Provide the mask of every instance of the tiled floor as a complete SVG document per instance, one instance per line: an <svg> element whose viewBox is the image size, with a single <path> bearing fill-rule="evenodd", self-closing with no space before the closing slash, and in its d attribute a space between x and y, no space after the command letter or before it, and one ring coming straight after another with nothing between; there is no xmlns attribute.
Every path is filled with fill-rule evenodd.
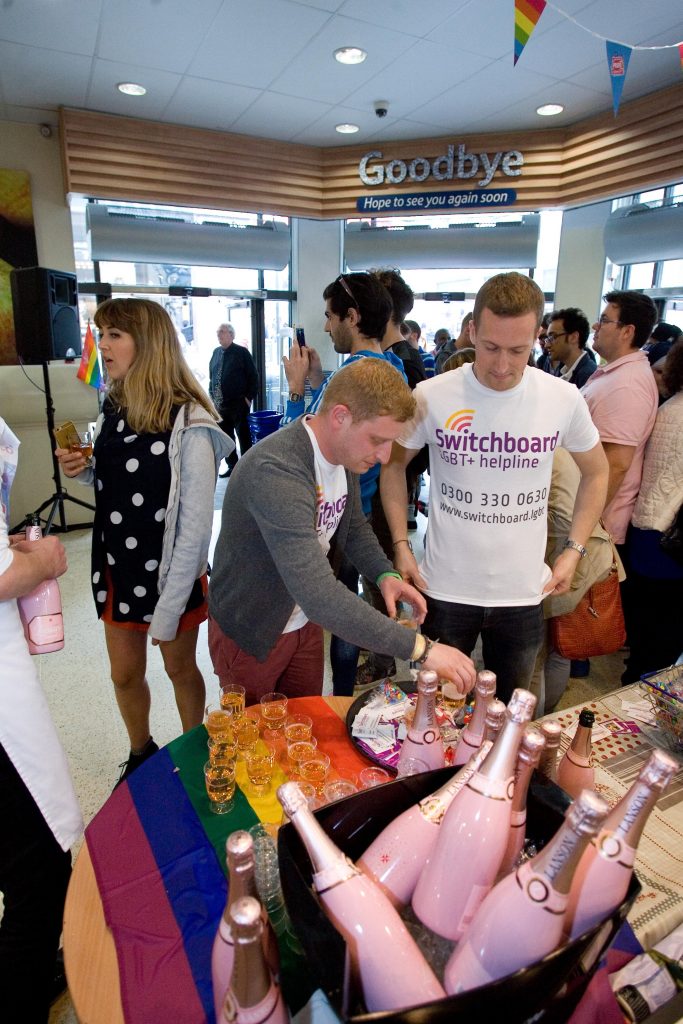
<svg viewBox="0 0 683 1024"><path fill-rule="evenodd" d="M113 694L102 628L96 618L90 588L90 531L76 531L63 538L68 553L69 570L60 581L65 622L66 645L63 651L40 657L38 666L56 724L68 756L76 789L87 824L107 798L118 775L118 765L128 754L127 738ZM150 646L148 679L152 693L152 734L160 745L168 742L181 732L170 683L165 674L159 650ZM621 667L619 656L594 659L588 679L572 680L559 706L566 707L587 699L597 691L607 691L617 686ZM214 692L216 683L208 653L206 628L203 624L199 633L198 660L210 694ZM49 1024L77 1024L77 1019L67 992L53 1007ZM220 522L220 509L227 481L219 480L216 495L214 522L214 542ZM419 551L427 519L418 514L418 530L412 540ZM325 677L325 692L331 692L329 665ZM407 665L398 663L398 675L405 673Z"/></svg>

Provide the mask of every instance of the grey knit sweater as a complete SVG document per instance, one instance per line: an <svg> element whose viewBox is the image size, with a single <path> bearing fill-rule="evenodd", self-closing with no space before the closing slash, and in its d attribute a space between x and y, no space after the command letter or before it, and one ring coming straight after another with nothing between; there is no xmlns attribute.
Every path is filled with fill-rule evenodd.
<svg viewBox="0 0 683 1024"><path fill-rule="evenodd" d="M313 447L301 419L257 443L239 462L231 476L223 508L220 534L216 546L209 589L209 611L225 634L249 654L263 662L275 645L296 603L310 620L344 639L374 652L410 659L416 635L372 608L336 580L329 560L342 549L361 574L373 580L391 568L362 512L357 475L347 472L348 500L332 543L330 558L324 553L315 530L316 497Z"/></svg>

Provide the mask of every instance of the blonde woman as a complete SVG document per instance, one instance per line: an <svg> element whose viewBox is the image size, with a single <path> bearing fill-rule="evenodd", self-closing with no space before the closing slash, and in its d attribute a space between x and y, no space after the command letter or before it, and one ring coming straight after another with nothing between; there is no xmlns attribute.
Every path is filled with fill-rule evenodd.
<svg viewBox="0 0 683 1024"><path fill-rule="evenodd" d="M94 320L100 332L99 348L109 382L102 413L98 419L91 467L80 454L57 448L56 454L64 474L94 486L96 507L92 548L92 588L98 615L103 621L116 698L130 741L130 755L123 765L119 783L158 749L149 731L150 692L146 679L147 632L161 650L165 668L172 683L184 732L202 722L205 694L204 682L196 662L198 627L207 617L206 570L213 515L213 499L218 465L235 447L217 425L217 413L183 359L172 320L159 304L145 299L111 299L98 306Z"/></svg>

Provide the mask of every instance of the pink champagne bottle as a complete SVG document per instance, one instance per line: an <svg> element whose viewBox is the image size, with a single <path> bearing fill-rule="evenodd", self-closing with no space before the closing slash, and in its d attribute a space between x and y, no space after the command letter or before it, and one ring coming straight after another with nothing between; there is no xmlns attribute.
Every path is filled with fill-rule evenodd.
<svg viewBox="0 0 683 1024"><path fill-rule="evenodd" d="M216 1024L288 1024L289 1018L279 985L270 969L264 952L262 908L257 899L245 895L232 903L229 912L229 926L234 939L234 961L229 983Z"/></svg>
<svg viewBox="0 0 683 1024"><path fill-rule="evenodd" d="M597 831L608 810L607 802L593 791L584 790L567 809L563 825L542 851L496 885L481 904L465 936L447 963L444 980L447 991L451 996L506 976L541 959L555 949L561 941L564 917L572 876L589 840Z"/></svg>
<svg viewBox="0 0 683 1024"><path fill-rule="evenodd" d="M370 1013L402 1008L442 998L444 990L396 911L380 887L349 860L325 832L309 808L306 799L295 782L280 785L277 792L278 798L304 844L313 865L313 886L330 921L345 939L352 972L359 977L366 1006Z"/></svg>
<svg viewBox="0 0 683 1024"><path fill-rule="evenodd" d="M63 649L64 645L64 630L60 589L56 579L42 581L33 591L17 600L20 615L30 654L34 655L48 653ZM32 541L41 539L42 533L39 515L33 514L31 523L26 527L26 540Z"/></svg>
<svg viewBox="0 0 683 1024"><path fill-rule="evenodd" d="M492 744L487 742L474 752L468 762L440 788L411 807L393 820L369 846L357 863L364 873L376 881L394 905L400 908L409 903L418 879L429 857L437 838L440 825L451 802L477 769L488 753Z"/></svg>
<svg viewBox="0 0 683 1024"><path fill-rule="evenodd" d="M495 742L502 728L505 721L506 706L504 702L498 699L492 699L487 708L483 741L488 741Z"/></svg>
<svg viewBox="0 0 683 1024"><path fill-rule="evenodd" d="M533 771L538 764L546 743L544 736L537 728L529 727L524 731L519 749L515 771L510 826L507 845L498 874L498 880L513 871L516 866L524 844L526 828L527 808L527 797Z"/></svg>
<svg viewBox="0 0 683 1024"><path fill-rule="evenodd" d="M418 694L415 714L407 735L402 745L397 765L397 775L411 774L407 765L413 760L426 764L425 771L440 768L445 765L444 747L440 729L435 717L435 702L438 689L438 674L430 669L418 672Z"/></svg>
<svg viewBox="0 0 683 1024"><path fill-rule="evenodd" d="M542 733L546 740L546 744L541 756L538 767L538 773L557 784L557 764L562 732L561 723L555 719L539 722Z"/></svg>
<svg viewBox="0 0 683 1024"><path fill-rule="evenodd" d="M509 831L516 759L524 728L533 715L537 699L530 691L515 689L506 710L506 720L500 735L480 767L450 805L442 824L430 859L420 877L412 899L413 910L422 923L443 937L457 941L465 931L474 914L495 880L506 848Z"/></svg>
<svg viewBox="0 0 683 1024"><path fill-rule="evenodd" d="M598 836L585 851L573 880L565 926L567 934L573 939L604 919L618 907L626 896L632 873L638 844L648 817L660 795L667 788L680 766L675 758L663 750L657 748L652 753L631 788L609 813Z"/></svg>
<svg viewBox="0 0 683 1024"><path fill-rule="evenodd" d="M228 872L228 894L225 908L215 936L212 951L212 977L216 1018L220 1020L221 1009L233 969L235 950L230 921L230 908L239 899L246 896L258 899L255 878L255 854L253 837L246 830L238 830L230 834L226 842L226 857ZM263 925L264 951L272 973L277 976L279 969L279 953L274 931L265 911L261 906Z"/></svg>
<svg viewBox="0 0 683 1024"><path fill-rule="evenodd" d="M594 713L585 707L580 713L578 725L570 746L560 760L557 770L557 781L559 786L564 789L567 794L573 798L584 788L593 789L595 783L591 752L591 733L595 718Z"/></svg>
<svg viewBox="0 0 683 1024"><path fill-rule="evenodd" d="M494 673L488 670L482 670L477 673L475 688L475 705L469 722L461 732L455 750L453 763L456 765L465 764L476 749L481 745L486 725L486 714L488 706L495 697L496 687L496 677Z"/></svg>

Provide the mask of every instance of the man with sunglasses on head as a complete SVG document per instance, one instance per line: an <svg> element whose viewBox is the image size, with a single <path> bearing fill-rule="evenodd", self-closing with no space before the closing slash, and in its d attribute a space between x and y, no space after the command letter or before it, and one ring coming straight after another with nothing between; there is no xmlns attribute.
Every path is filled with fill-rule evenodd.
<svg viewBox="0 0 683 1024"><path fill-rule="evenodd" d="M610 532L623 560L625 556L624 544L628 527L639 490L646 442L653 428L658 408L658 390L646 355L640 348L648 339L657 317L656 307L649 297L633 291L612 291L604 296L605 306L593 329L593 347L606 363L598 367L581 390L599 433L609 465L609 482L603 518L606 529Z"/></svg>
<svg viewBox="0 0 683 1024"><path fill-rule="evenodd" d="M551 312L549 325L546 332L546 342L551 361L559 363L554 373L575 386L581 388L596 369L595 354L586 346L590 329L589 321L583 312L574 306Z"/></svg>

